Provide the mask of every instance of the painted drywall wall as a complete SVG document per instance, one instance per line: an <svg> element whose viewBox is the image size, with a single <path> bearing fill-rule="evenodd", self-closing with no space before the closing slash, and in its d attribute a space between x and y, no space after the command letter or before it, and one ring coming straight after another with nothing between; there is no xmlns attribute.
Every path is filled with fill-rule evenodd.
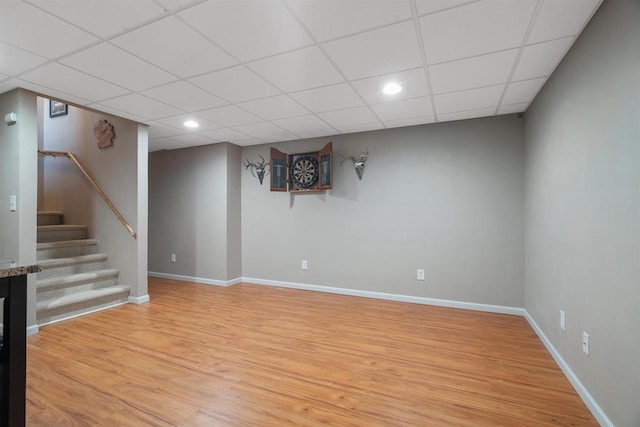
<svg viewBox="0 0 640 427"><path fill-rule="evenodd" d="M0 123L0 260L18 262L22 264L34 264L36 259L37 159L37 142L36 121L37 117L36 96L24 90L16 90L0 95L0 115L3 119L7 113L15 112L18 120L14 124ZM27 303L27 326L32 327L35 323L35 275L31 274L28 278ZM11 194L16 196L17 208L15 212L10 211L9 202Z"/></svg>
<svg viewBox="0 0 640 427"><path fill-rule="evenodd" d="M134 239L71 161L63 157L44 159L40 173L44 176L43 185L39 190L44 196L44 209L63 211L66 224L87 224L89 237L98 239L97 251L109 254L109 265L120 270L119 279L120 284L131 286L131 296L142 296L147 294L146 267L146 257L140 255L146 251L146 224L144 220L145 212L140 212L139 198L144 196L144 189L139 187L140 183L146 180L146 168L147 156L139 152L140 137L145 138L146 130L140 136L139 129L140 125L131 121L70 106L66 116L50 118L48 100L39 98L44 103L43 132L43 146L45 150L73 152L116 207L141 238ZM98 148L93 129L97 122L105 119L114 126L115 137L112 146L102 150Z"/></svg>
<svg viewBox="0 0 640 427"><path fill-rule="evenodd" d="M227 148L227 279L231 280L242 277L242 272L241 233L241 170L243 170L241 156L241 148L232 144L225 144Z"/></svg>
<svg viewBox="0 0 640 427"><path fill-rule="evenodd" d="M609 0L604 3L529 109L526 116L526 182L525 299L526 309L589 391L613 423L618 426L640 426L640 308L640 83L640 2L633 0ZM581 352L582 330L590 334L590 356ZM559 310L566 312L566 333L559 329Z"/></svg>
<svg viewBox="0 0 640 427"><path fill-rule="evenodd" d="M229 213L238 215L239 195L229 194L236 184L229 184L229 179L239 175L240 160L238 148L226 143L168 151L158 151L149 153L149 272L155 272L224 282L238 277L239 263L238 259L239 244L228 241L239 238L238 219L228 220ZM176 262L171 262L170 255L176 253ZM230 159L235 165L228 166Z"/></svg>
<svg viewBox="0 0 640 427"><path fill-rule="evenodd" d="M315 194L270 193L268 180L263 186L247 171L242 170L242 269L244 277L422 297L519 307L523 306L523 190L524 178L523 120L512 115L499 117L393 129L274 144L279 150L290 153L318 150L332 139L334 154L334 185L332 190ZM358 180L350 160L341 165L340 153L356 154L367 148L370 153L362 181ZM242 157L255 161L258 155L269 158L269 146L243 147ZM415 280L417 268L425 269L426 281ZM301 260L308 260L308 270L301 270Z"/></svg>

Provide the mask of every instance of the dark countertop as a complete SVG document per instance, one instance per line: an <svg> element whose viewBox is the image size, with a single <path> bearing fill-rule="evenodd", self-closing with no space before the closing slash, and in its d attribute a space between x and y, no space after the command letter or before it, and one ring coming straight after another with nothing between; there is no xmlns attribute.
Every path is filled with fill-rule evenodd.
<svg viewBox="0 0 640 427"><path fill-rule="evenodd" d="M22 275L39 272L42 269L37 264L29 265L25 265L16 263L8 262L0 262L0 278L5 278Z"/></svg>

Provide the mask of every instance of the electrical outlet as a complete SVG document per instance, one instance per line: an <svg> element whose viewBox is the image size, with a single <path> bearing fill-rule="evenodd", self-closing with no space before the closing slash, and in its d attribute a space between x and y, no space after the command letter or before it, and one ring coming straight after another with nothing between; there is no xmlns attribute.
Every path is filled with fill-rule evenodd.
<svg viewBox="0 0 640 427"><path fill-rule="evenodd" d="M17 208L17 199L15 195L11 195L10 197L10 201L9 203L11 212L16 212Z"/></svg>
<svg viewBox="0 0 640 427"><path fill-rule="evenodd" d="M308 268L308 264L307 260L302 260L301 263L301 269L303 270L307 270Z"/></svg>
<svg viewBox="0 0 640 427"><path fill-rule="evenodd" d="M560 328L562 332L566 331L565 314L566 313L562 310L560 310Z"/></svg>
<svg viewBox="0 0 640 427"><path fill-rule="evenodd" d="M586 355L589 355L589 335L587 332L583 331L582 350Z"/></svg>
<svg viewBox="0 0 640 427"><path fill-rule="evenodd" d="M172 253L170 259L171 262L174 263L176 262L176 254Z"/></svg>
<svg viewBox="0 0 640 427"><path fill-rule="evenodd" d="M417 269L417 280L422 281L426 280L425 279L425 273L424 269Z"/></svg>

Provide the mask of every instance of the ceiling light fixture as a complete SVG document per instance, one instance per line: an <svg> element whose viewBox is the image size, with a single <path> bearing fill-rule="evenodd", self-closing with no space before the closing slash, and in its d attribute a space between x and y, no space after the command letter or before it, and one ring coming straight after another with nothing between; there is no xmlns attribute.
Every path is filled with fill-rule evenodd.
<svg viewBox="0 0 640 427"><path fill-rule="evenodd" d="M199 127L199 124L196 122L192 120L188 120L184 122L184 126L190 128L195 128Z"/></svg>
<svg viewBox="0 0 640 427"><path fill-rule="evenodd" d="M399 93L402 89L402 86L394 82L393 82L386 84L383 89L383 93L388 94L386 95L391 95Z"/></svg>

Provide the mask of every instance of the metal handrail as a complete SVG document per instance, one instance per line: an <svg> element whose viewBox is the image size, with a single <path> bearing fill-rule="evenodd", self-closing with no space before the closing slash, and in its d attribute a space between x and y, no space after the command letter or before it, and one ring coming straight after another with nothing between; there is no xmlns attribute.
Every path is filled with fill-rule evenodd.
<svg viewBox="0 0 640 427"><path fill-rule="evenodd" d="M128 222L127 222L122 215L106 195L81 164L75 155L71 152L55 151L38 150L39 155L55 157L62 156L69 158L75 164L108 206L135 240L137 238L136 233Z"/></svg>

